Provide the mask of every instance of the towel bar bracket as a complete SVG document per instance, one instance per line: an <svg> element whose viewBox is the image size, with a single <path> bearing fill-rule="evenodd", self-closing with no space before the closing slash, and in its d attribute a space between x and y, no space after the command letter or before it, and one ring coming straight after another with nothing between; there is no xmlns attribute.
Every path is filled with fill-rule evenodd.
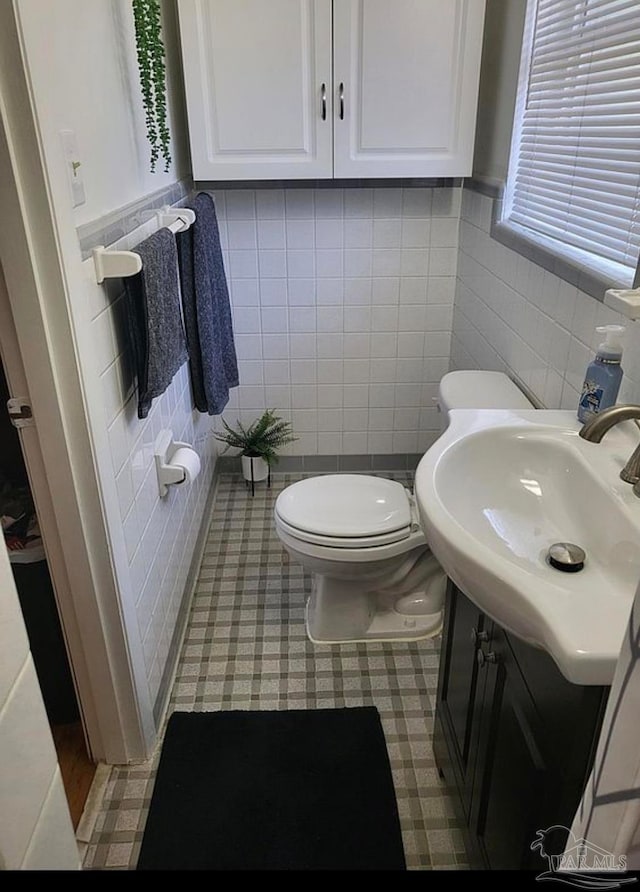
<svg viewBox="0 0 640 892"><path fill-rule="evenodd" d="M175 233L187 230L195 221L196 217L195 213L192 209L175 206L166 206L156 213L156 217L159 227L164 227L168 228Z"/></svg>
<svg viewBox="0 0 640 892"><path fill-rule="evenodd" d="M99 285L107 278L132 276L140 272L142 268L142 259L137 253L130 251L118 251L108 250L103 246L97 246L92 252L94 261L96 281Z"/></svg>

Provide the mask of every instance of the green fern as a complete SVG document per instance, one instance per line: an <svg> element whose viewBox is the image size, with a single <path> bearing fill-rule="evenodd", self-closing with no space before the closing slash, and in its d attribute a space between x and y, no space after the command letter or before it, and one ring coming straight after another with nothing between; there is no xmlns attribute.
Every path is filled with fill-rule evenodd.
<svg viewBox="0 0 640 892"><path fill-rule="evenodd" d="M224 453L230 448L239 449L243 455L262 458L270 465L278 461L277 451L297 439L292 432L291 423L284 420L275 414L275 409L266 411L246 429L237 419L237 429L231 428L223 418L222 423L226 430L215 434L215 438L225 444Z"/></svg>

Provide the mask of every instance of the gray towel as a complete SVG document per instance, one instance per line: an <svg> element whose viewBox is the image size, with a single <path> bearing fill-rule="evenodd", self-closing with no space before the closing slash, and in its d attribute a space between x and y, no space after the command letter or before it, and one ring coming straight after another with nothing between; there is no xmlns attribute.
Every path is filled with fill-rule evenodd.
<svg viewBox="0 0 640 892"><path fill-rule="evenodd" d="M147 418L153 399L161 395L167 388L178 370L188 358L181 316L176 243L174 235L164 227L134 248L142 260L142 272L124 280L128 309L129 330L138 382L138 418Z"/></svg>
<svg viewBox="0 0 640 892"><path fill-rule="evenodd" d="M206 193L198 193L189 205L196 213L196 221L191 228L177 237L183 309L189 354L194 403L199 412L215 415L220 415L229 401L229 389L238 386L239 379L228 290L224 268L217 221L213 199Z"/></svg>

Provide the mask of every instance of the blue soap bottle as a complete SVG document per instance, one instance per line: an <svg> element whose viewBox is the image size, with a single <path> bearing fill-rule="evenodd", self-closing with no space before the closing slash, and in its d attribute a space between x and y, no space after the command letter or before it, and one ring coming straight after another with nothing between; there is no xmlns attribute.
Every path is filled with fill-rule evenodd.
<svg viewBox="0 0 640 892"><path fill-rule="evenodd" d="M606 325L596 328L596 332L605 334L604 341L599 345L595 359L588 365L578 407L577 417L583 424L592 416L614 405L617 398L623 374L621 366L621 360L623 351L622 338L626 327L617 325Z"/></svg>

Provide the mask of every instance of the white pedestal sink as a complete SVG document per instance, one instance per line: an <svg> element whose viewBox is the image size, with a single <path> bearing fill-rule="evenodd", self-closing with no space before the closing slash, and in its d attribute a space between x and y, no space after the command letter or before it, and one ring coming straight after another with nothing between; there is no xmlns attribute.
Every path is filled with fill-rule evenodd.
<svg viewBox="0 0 640 892"><path fill-rule="evenodd" d="M415 492L423 525L433 552L454 582L487 614L513 634L548 651L568 681L580 684L607 685L611 682L640 573L640 499L633 495L632 487L619 479L619 473L640 438L633 423L618 424L598 445L579 438L580 425L571 411L535 411L453 410L447 431L424 456L416 471ZM563 573L547 563L548 548L555 542L572 542L586 551L585 568L576 573Z"/></svg>

